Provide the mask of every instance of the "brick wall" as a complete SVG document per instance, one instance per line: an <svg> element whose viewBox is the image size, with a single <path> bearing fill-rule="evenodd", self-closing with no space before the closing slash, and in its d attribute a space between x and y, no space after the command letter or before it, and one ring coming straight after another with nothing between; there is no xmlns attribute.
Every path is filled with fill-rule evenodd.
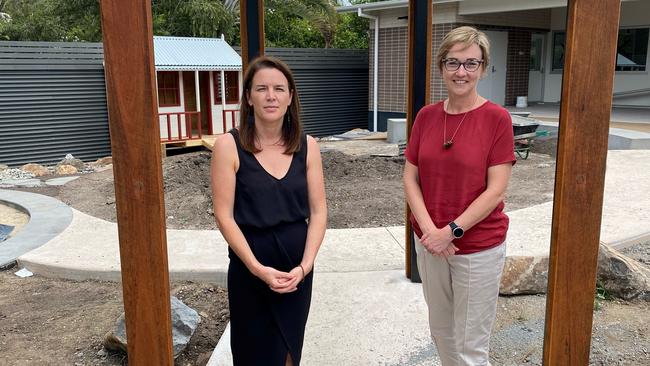
<svg viewBox="0 0 650 366"><path fill-rule="evenodd" d="M408 43L406 26L405 27L389 28L380 29L379 42L379 63L378 76L379 82L378 89L378 109L382 111L399 112L404 112L406 108L407 82L407 70L408 56L407 49ZM369 73L370 71L369 86L369 109L372 109L373 98L372 91L373 84L374 52L374 32L371 32L369 44L370 48L369 52L370 58Z"/></svg>
<svg viewBox="0 0 650 366"><path fill-rule="evenodd" d="M530 60L531 36L531 30L511 29L508 33L507 67L506 80L505 105L516 105L516 96L524 96L528 95L529 68Z"/></svg>
<svg viewBox="0 0 650 366"><path fill-rule="evenodd" d="M446 23L432 25L432 53L431 82L430 87L431 93L430 102L437 102L447 97L447 91L435 61L435 55L444 35L455 27L463 25L470 25L482 30L508 31L508 44L505 101L505 105L515 105L517 96L528 95L528 80L530 56L531 32L542 31L539 29L489 25L481 25L461 23ZM406 112L407 84L407 64L408 60L407 49L408 43L406 27L380 28L379 57L379 77L378 110L388 112ZM374 47L374 33L370 35L370 53L369 110L372 109L372 78Z"/></svg>

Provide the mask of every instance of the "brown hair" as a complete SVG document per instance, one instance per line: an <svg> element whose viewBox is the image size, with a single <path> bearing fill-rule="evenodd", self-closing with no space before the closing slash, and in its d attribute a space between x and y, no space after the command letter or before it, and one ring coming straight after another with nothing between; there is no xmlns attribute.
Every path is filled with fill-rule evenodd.
<svg viewBox="0 0 650 366"><path fill-rule="evenodd" d="M467 26L462 26L453 29L445 35L439 48L436 57L436 61L439 71L443 72L443 64L442 60L446 57L450 49L456 44L460 43L464 44L468 47L474 44L478 45L482 52L482 56L483 62L481 66L484 72L489 64L490 45L487 36L482 32L473 27Z"/></svg>
<svg viewBox="0 0 650 366"><path fill-rule="evenodd" d="M253 107L249 105L249 96L251 91L253 78L258 71L265 68L276 69L283 73L287 80L290 93L292 93L292 101L287 110L284 116L282 128L282 140L285 146L284 154L293 154L300 149L302 130L300 119L300 104L295 82L294 78L288 66L283 62L276 58L266 56L262 56L253 60L248 66L243 79L243 90L241 100L239 129L241 146L245 150L252 153L256 153L262 151L254 144L257 137L255 127L255 119Z"/></svg>

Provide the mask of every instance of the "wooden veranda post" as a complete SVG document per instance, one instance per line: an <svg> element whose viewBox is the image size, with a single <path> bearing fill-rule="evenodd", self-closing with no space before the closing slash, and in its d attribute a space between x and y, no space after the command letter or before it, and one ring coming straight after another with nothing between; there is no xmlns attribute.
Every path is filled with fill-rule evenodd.
<svg viewBox="0 0 650 366"><path fill-rule="evenodd" d="M128 361L131 366L146 365L173 366L169 281L162 182L161 152L159 147L160 135L157 117L153 55L151 4L149 0L140 1L124 0L102 0L100 3L103 37L106 84L113 163L124 305L128 343Z"/></svg>
<svg viewBox="0 0 650 366"><path fill-rule="evenodd" d="M264 55L264 0L240 0L240 26L241 44L242 68L244 73L251 60L259 56Z"/></svg>
<svg viewBox="0 0 650 366"><path fill-rule="evenodd" d="M432 30L432 0L410 0L408 8L408 76L407 115L407 141L410 137L411 131L414 120L419 110L427 104L430 98ZM421 282L418 270L414 245L412 227L409 220L410 210L407 202L406 207L406 277L415 282Z"/></svg>
<svg viewBox="0 0 650 366"><path fill-rule="evenodd" d="M589 360L593 309L604 185L606 160L620 9L620 0L569 0L566 39L566 46L561 103L554 203L551 240L543 364L548 366L561 365L587 365Z"/></svg>

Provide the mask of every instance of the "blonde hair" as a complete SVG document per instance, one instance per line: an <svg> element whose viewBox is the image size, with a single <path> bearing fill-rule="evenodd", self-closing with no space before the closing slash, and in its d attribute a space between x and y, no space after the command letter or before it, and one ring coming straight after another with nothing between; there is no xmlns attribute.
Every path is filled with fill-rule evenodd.
<svg viewBox="0 0 650 366"><path fill-rule="evenodd" d="M443 68L442 60L446 58L448 52L453 46L459 43L465 44L467 48L473 44L478 45L482 52L482 70L485 71L489 63L489 41L486 35L482 32L473 27L467 26L460 26L462 27L455 28L445 35L439 48L436 57L436 61L440 72L442 72Z"/></svg>

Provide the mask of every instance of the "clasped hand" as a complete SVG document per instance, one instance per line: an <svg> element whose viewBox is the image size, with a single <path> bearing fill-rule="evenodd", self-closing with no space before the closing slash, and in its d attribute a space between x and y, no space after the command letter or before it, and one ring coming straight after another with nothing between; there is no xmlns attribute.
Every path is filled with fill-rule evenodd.
<svg viewBox="0 0 650 366"><path fill-rule="evenodd" d="M428 251L433 255L442 256L450 256L455 254L458 249L452 242L453 238L450 231L445 228L441 229L437 229L424 233L420 239L420 241L424 247Z"/></svg>
<svg viewBox="0 0 650 366"><path fill-rule="evenodd" d="M303 274L302 269L298 266L294 268L289 272L280 271L268 266L264 266L259 272L257 276L268 285L270 289L278 293L289 293L297 290L297 286L303 279Z"/></svg>

